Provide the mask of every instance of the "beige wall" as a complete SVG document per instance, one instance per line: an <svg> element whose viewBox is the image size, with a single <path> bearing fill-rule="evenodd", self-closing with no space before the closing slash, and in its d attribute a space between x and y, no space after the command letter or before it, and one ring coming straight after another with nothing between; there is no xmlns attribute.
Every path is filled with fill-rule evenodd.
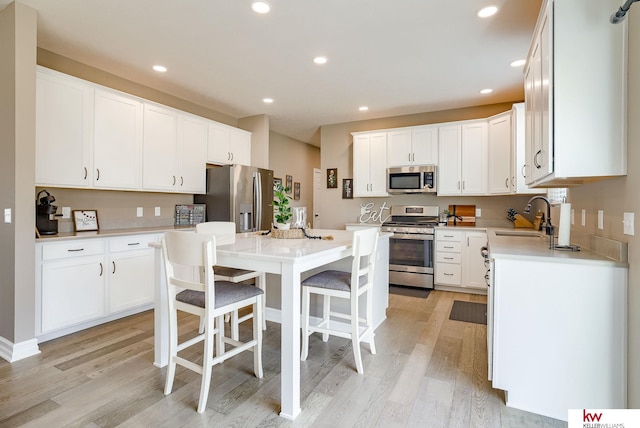
<svg viewBox="0 0 640 428"><path fill-rule="evenodd" d="M621 241L628 242L629 248L628 341L628 404L630 408L640 408L640 246L640 233L637 220L635 224L635 236L624 235L622 221L624 212L634 212L640 216L640 132L640 83L637 79L640 74L640 18L639 10L632 10L628 18L629 28L629 49L627 130L628 140L628 176L579 186L569 189L568 200L576 211L576 219L581 209L587 209L587 223L584 228L578 222L572 228ZM604 230L597 230L597 212L604 209Z"/></svg>
<svg viewBox="0 0 640 428"><path fill-rule="evenodd" d="M281 178L284 185L286 180L286 175L291 175L294 183L298 181L301 185L300 200L292 200L290 204L294 207L307 207L307 220L311 223L311 215L313 208L313 168L320 168L320 149L316 147L274 132L270 132L270 149L269 153L270 167L274 172L274 177Z"/></svg>
<svg viewBox="0 0 640 428"><path fill-rule="evenodd" d="M0 208L12 210L12 223L0 223L0 273L0 336L16 343L31 339L35 330L35 270L35 254L33 249L35 214L32 193L34 187L35 127L35 82L36 10L19 3L12 3L0 12L0 147L2 154L0 158Z"/></svg>
<svg viewBox="0 0 640 428"><path fill-rule="evenodd" d="M373 202L377 208L385 201L387 207L393 205L414 204L437 205L444 209L450 204L463 204L474 205L482 210L482 217L478 219L478 224L485 226L509 226L510 222L506 218L506 210L510 207L520 211L526 206L527 196L477 197L440 197L429 195L395 195L384 198L355 198L351 200L342 199L341 185L344 178L353 178L352 132L391 128L489 117L502 112L510 110L513 103L504 103L491 105L379 119L321 126L321 166L324 180L326 183L326 169L331 168L338 168L339 189L327 189L324 184L319 196L321 224L323 228L344 228L344 224L357 222L360 212L360 205Z"/></svg>
<svg viewBox="0 0 640 428"><path fill-rule="evenodd" d="M251 141L251 165L261 168L269 169L269 127L270 125L268 116L264 115L258 115L239 119L237 125L238 127L252 132Z"/></svg>

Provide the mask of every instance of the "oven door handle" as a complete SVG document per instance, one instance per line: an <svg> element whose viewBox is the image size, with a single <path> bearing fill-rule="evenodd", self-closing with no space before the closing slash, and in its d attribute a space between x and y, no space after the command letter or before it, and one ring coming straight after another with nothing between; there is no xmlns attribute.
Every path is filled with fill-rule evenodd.
<svg viewBox="0 0 640 428"><path fill-rule="evenodd" d="M406 234L394 233L391 239L399 239L420 240L427 240L431 241L434 240L434 235L418 234Z"/></svg>

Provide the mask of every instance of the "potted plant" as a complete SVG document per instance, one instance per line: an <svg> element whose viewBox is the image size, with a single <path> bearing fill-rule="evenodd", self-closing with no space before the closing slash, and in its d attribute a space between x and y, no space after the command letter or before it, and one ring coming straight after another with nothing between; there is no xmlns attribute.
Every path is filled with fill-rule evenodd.
<svg viewBox="0 0 640 428"><path fill-rule="evenodd" d="M273 203L275 210L275 218L276 222L275 225L278 229L285 230L290 228L288 221L292 216L292 210L290 204L291 197L287 194L291 189L282 185L282 183L278 183L275 187L275 197Z"/></svg>

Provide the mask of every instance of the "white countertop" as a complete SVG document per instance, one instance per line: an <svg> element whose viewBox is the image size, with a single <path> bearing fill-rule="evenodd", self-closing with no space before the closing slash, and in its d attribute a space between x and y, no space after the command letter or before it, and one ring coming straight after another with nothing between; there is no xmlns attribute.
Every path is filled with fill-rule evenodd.
<svg viewBox="0 0 640 428"><path fill-rule="evenodd" d="M163 233L170 230L195 230L194 226L158 226L154 227L137 228L117 229L108 229L96 231L70 232L62 232L55 235L43 235L39 238L34 239L36 243L45 242L50 242L62 240L69 240L93 238L105 238L121 236L158 233Z"/></svg>
<svg viewBox="0 0 640 428"><path fill-rule="evenodd" d="M573 251L549 248L550 239L542 232L536 232L530 229L488 228L487 233L488 245L490 257L494 259L524 259L573 264L598 264L623 267L628 267L628 263L615 260L601 255L587 249L582 248L578 251ZM516 236L517 233L529 234L538 236Z"/></svg>

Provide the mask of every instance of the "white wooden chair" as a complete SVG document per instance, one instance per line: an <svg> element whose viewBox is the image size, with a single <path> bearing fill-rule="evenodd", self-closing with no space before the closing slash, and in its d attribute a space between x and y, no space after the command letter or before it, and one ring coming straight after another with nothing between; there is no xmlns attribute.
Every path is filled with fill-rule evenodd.
<svg viewBox="0 0 640 428"><path fill-rule="evenodd" d="M228 281L234 283L238 283L253 279L255 280L255 286L259 288L266 293L266 276L264 272L232 268L219 266L215 266L216 280ZM216 237L217 245L225 245L235 242L236 226L234 222L213 221L196 224L196 233L212 235ZM252 318L254 313L250 313L242 317L238 317L238 309L231 313L230 319L231 323L231 336L234 340L238 340L239 336L239 324ZM263 315L266 308L266 294L263 297ZM263 323L262 328L266 330L266 321L263 316ZM200 331L203 332L203 324L204 320L201 320ZM226 317L224 321L230 321Z"/></svg>
<svg viewBox="0 0 640 428"><path fill-rule="evenodd" d="M302 281L302 347L301 360L305 361L308 355L309 337L313 332L319 332L323 334L323 341L327 342L329 334L352 339L354 356L358 373L363 373L363 367L359 343L365 339L369 342L372 355L376 353L372 323L373 303L372 295L373 291L373 278L378 237L378 232L376 228L354 231L352 250L352 261L351 272L328 270L316 274ZM315 325L310 324L310 294L323 295L323 311L321 321ZM345 314L331 311L330 305L332 297L350 300L350 314ZM365 315L361 318L359 310L359 297L366 293ZM333 318L349 321L349 327L344 329L344 321L337 323Z"/></svg>
<svg viewBox="0 0 640 428"><path fill-rule="evenodd" d="M235 284L225 281L215 281L215 271L211 268L215 265L216 257L215 247L216 241L214 236L178 231L168 231L162 241L162 247L167 287L167 295L169 310L169 360L164 394L171 394L177 364L203 375L197 412L202 413L206 407L213 365L218 364L244 351L251 350L254 354L254 374L259 378L263 377L262 360L262 290L251 285ZM244 343L225 337L223 319L225 313L253 304L253 339ZM184 311L198 316L205 320L203 333L181 343L178 342L178 322L177 311ZM204 340L204 353L201 365L180 356L179 352ZM234 347L227 351L226 344L230 344ZM205 272L201 281L201 272ZM214 357L214 339L216 352Z"/></svg>

